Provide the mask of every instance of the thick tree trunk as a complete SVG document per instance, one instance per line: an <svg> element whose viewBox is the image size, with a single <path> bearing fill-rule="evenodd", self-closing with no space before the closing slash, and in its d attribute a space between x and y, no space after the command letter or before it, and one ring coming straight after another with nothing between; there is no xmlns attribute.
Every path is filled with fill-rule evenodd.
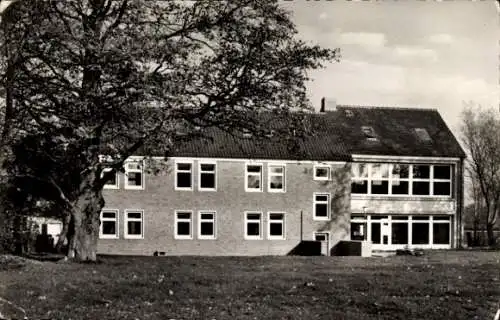
<svg viewBox="0 0 500 320"><path fill-rule="evenodd" d="M79 261L96 261L97 244L99 233L99 217L101 209L104 205L104 201L101 190L95 190L89 187L80 194L78 199L74 202L73 207L69 213L70 217L70 222L68 226L68 232L67 236L68 242L68 248L67 257Z"/></svg>
<svg viewBox="0 0 500 320"><path fill-rule="evenodd" d="M488 245L491 246L495 245L496 239L495 240L494 229L494 224L488 223L487 223L487 231Z"/></svg>

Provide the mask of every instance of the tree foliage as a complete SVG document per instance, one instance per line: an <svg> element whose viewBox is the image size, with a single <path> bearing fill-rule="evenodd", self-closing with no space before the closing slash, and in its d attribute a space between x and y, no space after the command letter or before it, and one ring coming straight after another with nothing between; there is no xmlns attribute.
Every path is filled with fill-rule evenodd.
<svg viewBox="0 0 500 320"><path fill-rule="evenodd" d="M500 114L492 109L484 109L471 106L467 106L462 113L461 138L464 145L469 156L468 158L466 171L471 184L475 206L474 214L476 218L476 224L480 221L482 216L487 231L489 244L493 245L495 241L493 230L498 218L500 209Z"/></svg>
<svg viewBox="0 0 500 320"><path fill-rule="evenodd" d="M274 137L300 136L308 127L303 125L304 111L311 110L306 94L307 70L321 67L322 62L338 59L338 51L311 45L296 39L297 30L288 12L281 8L277 0L186 1L108 0L56 1L18 1L9 7L9 22L3 30L5 42L11 50L5 53L15 71L9 81L10 92L15 103L16 127L8 129L15 132L14 157L10 164L14 173L23 183L44 186L42 195L64 208L65 233L69 235L71 256L81 259L95 259L99 211L103 206L102 188L109 175L100 176L105 165L120 171L125 160L147 144L160 146L166 157L181 135L184 139L205 131L193 129L216 127L232 134L251 132L256 139L266 139L273 129ZM273 119L281 124L277 129L262 122L262 113L271 114ZM110 157L111 162L103 164L98 157L104 153Z"/></svg>

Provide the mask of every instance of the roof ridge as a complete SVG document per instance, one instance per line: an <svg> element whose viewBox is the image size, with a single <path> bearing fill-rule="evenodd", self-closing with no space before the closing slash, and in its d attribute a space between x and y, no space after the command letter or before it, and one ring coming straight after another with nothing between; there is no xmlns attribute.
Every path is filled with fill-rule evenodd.
<svg viewBox="0 0 500 320"><path fill-rule="evenodd" d="M387 106L375 106L355 105L337 105L337 108L349 108L370 109L377 109L398 110L406 110L427 111L433 111L438 112L438 108L433 108L413 107L407 107Z"/></svg>

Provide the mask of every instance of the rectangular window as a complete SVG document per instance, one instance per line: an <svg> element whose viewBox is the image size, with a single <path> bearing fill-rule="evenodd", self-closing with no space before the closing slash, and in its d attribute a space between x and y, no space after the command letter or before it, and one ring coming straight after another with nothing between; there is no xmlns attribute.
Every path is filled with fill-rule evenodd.
<svg viewBox="0 0 500 320"><path fill-rule="evenodd" d="M285 190L285 166L283 165L269 165L268 168L268 185L269 183L268 190L270 192L284 192Z"/></svg>
<svg viewBox="0 0 500 320"><path fill-rule="evenodd" d="M175 177L175 189L178 190L192 190L192 184L193 186L192 177L192 163L187 162L183 163L178 162L180 163L176 163L175 170L176 168Z"/></svg>
<svg viewBox="0 0 500 320"><path fill-rule="evenodd" d="M262 239L262 231L261 227L262 223L262 214L259 212L246 212L245 215L245 239Z"/></svg>
<svg viewBox="0 0 500 320"><path fill-rule="evenodd" d="M371 194L389 194L389 169L390 169L388 164L372 164L371 169Z"/></svg>
<svg viewBox="0 0 500 320"><path fill-rule="evenodd" d="M326 165L315 165L313 169L314 171L314 180L324 181L330 179L330 167Z"/></svg>
<svg viewBox="0 0 500 320"><path fill-rule="evenodd" d="M118 210L105 209L101 211L100 220L101 220L100 225L100 238L105 239L116 239L119 237L118 230Z"/></svg>
<svg viewBox="0 0 500 320"><path fill-rule="evenodd" d="M247 192L258 192L262 191L262 165L260 164L247 164L246 167L245 184L245 188Z"/></svg>
<svg viewBox="0 0 500 320"><path fill-rule="evenodd" d="M394 222L393 220L392 225L392 244L408 244L408 239L409 241L408 234L408 222Z"/></svg>
<svg viewBox="0 0 500 320"><path fill-rule="evenodd" d="M450 243L450 225L449 221L440 221L438 222L434 221L433 228L433 243L436 244L449 245Z"/></svg>
<svg viewBox="0 0 500 320"><path fill-rule="evenodd" d="M392 194L398 195L402 195L409 194L409 174L410 166L403 164L393 164L392 167L392 172L391 176L392 184Z"/></svg>
<svg viewBox="0 0 500 320"><path fill-rule="evenodd" d="M134 189L139 190L144 189L144 183L143 162L141 161L127 161L125 164L125 189Z"/></svg>
<svg viewBox="0 0 500 320"><path fill-rule="evenodd" d="M268 215L268 238L272 240L283 239L285 239L285 214L283 213L273 213L271 211Z"/></svg>
<svg viewBox="0 0 500 320"><path fill-rule="evenodd" d="M193 238L192 233L192 212L190 211L176 211L175 214L175 229L174 238L177 239L191 239Z"/></svg>
<svg viewBox="0 0 500 320"><path fill-rule="evenodd" d="M104 185L104 189L119 189L119 181L117 171L110 168L104 168L101 174L101 178L107 177L108 178L106 181Z"/></svg>
<svg viewBox="0 0 500 320"><path fill-rule="evenodd" d="M200 163L199 168L199 189L200 191L204 191L208 190L211 191L215 191L216 189L216 164L214 163Z"/></svg>
<svg viewBox="0 0 500 320"><path fill-rule="evenodd" d="M351 222L351 240L365 240L366 238L366 233L367 231L366 224L367 226L366 222Z"/></svg>
<svg viewBox="0 0 500 320"><path fill-rule="evenodd" d="M451 165L433 165L433 195L442 196L451 196Z"/></svg>
<svg viewBox="0 0 500 320"><path fill-rule="evenodd" d="M132 239L142 239L144 236L143 210L125 210L125 238Z"/></svg>
<svg viewBox="0 0 500 320"><path fill-rule="evenodd" d="M199 212L198 237L200 239L215 239L216 237L216 214L215 212L207 211L201 211Z"/></svg>
<svg viewBox="0 0 500 320"><path fill-rule="evenodd" d="M314 196L314 201L313 216L314 220L328 220L330 217L330 194L326 193L315 193Z"/></svg>
<svg viewBox="0 0 500 320"><path fill-rule="evenodd" d="M369 192L368 188L369 178L369 167L367 164L359 163L353 163L351 169L352 173L352 177L351 192L354 194L368 194Z"/></svg>
<svg viewBox="0 0 500 320"><path fill-rule="evenodd" d="M422 221L416 222L418 221L413 221L412 226L412 244L415 245L421 244L424 245L428 245L429 243L429 223L427 222ZM415 220L414 217L413 220Z"/></svg>

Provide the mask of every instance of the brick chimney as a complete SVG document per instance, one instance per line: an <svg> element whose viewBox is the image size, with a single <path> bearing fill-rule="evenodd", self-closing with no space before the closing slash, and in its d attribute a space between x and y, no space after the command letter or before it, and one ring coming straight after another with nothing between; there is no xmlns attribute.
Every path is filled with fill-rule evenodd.
<svg viewBox="0 0 500 320"><path fill-rule="evenodd" d="M337 104L335 99L331 98L327 98L323 97L321 100L320 114L328 111L336 111L337 109Z"/></svg>

